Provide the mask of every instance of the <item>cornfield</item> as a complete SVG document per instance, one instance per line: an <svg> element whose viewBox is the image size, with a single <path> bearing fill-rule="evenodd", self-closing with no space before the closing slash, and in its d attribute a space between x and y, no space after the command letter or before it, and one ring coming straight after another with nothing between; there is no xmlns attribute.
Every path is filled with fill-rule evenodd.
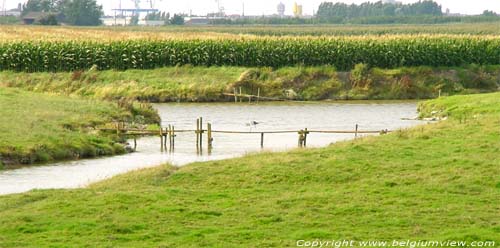
<svg viewBox="0 0 500 248"><path fill-rule="evenodd" d="M145 69L190 64L196 66L240 66L259 67L263 66L276 67L303 65L307 66L330 65L340 70L351 69L355 64L362 63L383 68L391 68L403 66L458 66L466 64L500 64L500 38L492 36L409 36L401 35L382 37L375 36L359 37L304 37L300 38L286 37L281 38L261 37L249 37L213 39L144 39L117 41L85 41L81 40L63 41L14 41L0 43L0 70L8 70L34 72L47 71L69 71L82 70L97 66L100 70L113 69L121 70L132 69Z"/></svg>

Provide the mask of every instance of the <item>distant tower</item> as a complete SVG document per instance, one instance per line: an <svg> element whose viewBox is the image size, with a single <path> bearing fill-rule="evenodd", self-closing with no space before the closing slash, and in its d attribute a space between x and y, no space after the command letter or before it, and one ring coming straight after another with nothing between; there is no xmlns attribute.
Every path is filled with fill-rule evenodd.
<svg viewBox="0 0 500 248"><path fill-rule="evenodd" d="M293 12L295 17L302 17L303 13L303 9L302 5L298 5L295 1L293 8Z"/></svg>
<svg viewBox="0 0 500 248"><path fill-rule="evenodd" d="M280 2L277 7L278 14L281 18L282 17L285 15L285 8L286 8L284 4L281 2Z"/></svg>

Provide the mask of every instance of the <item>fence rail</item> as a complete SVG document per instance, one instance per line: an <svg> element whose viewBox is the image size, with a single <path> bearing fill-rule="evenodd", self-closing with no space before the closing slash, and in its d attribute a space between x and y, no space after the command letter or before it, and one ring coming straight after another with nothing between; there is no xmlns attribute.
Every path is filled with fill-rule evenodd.
<svg viewBox="0 0 500 248"><path fill-rule="evenodd" d="M148 130L128 128L127 129L123 123L116 123L115 128L102 128L98 130L103 131L114 132L118 135L132 136L134 139L134 151L137 146L137 136L145 136L158 135L160 138L161 150L167 150L167 138L169 142L169 147L172 151L175 146L175 139L178 133L194 133L196 136L196 147L200 152L203 148L203 134L206 134L208 150L211 151L213 144L213 133L228 134L234 134L251 135L256 134L260 135L260 143L261 147L264 147L264 138L266 134L283 134L294 133L298 134L298 147L307 147L307 139L308 135L313 133L324 134L354 134L355 139L361 134L386 134L392 132L386 129L384 130L359 130L359 125L356 125L354 130L310 130L306 128L299 130L283 130L261 131L244 131L222 130L214 130L211 123L207 123L206 129L203 129L203 118L198 118L196 121L196 129L186 129L176 130L172 124L165 128L160 128L156 130Z"/></svg>

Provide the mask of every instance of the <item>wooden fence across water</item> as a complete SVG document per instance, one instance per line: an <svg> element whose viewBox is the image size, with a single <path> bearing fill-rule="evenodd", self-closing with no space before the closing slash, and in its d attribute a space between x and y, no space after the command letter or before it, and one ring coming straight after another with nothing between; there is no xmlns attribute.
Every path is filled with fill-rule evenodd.
<svg viewBox="0 0 500 248"><path fill-rule="evenodd" d="M172 125L156 130L127 129L123 123L117 123L115 128L103 128L98 130L105 131L116 131L117 135L131 136L134 140L134 151L137 146L137 136L145 136L158 135L160 138L160 144L161 150L174 150L176 138L178 133L194 133L196 136L196 147L200 152L203 148L203 137L206 133L208 151L212 150L213 144L213 134L217 133L224 134L258 135L260 135L260 146L264 148L264 138L266 134L281 134L294 133L298 134L298 147L306 147L308 135L313 133L324 134L353 134L355 139L362 134L386 134L392 131L386 130L359 130L359 125L356 124L354 130L311 130L307 128L299 130L288 130L266 131L241 131L219 130L214 130L211 123L207 123L206 129L203 129L203 118L199 117L196 121L196 129L188 129L178 130Z"/></svg>

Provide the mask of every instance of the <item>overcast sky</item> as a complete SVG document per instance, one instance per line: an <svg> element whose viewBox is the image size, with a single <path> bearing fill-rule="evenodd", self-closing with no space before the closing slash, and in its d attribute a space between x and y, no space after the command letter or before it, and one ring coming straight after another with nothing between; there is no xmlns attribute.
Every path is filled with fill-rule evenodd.
<svg viewBox="0 0 500 248"><path fill-rule="evenodd" d="M156 7L162 11L166 11L172 13L187 13L191 10L193 14L204 14L208 12L215 12L217 9L217 2L214 0L156 0ZM252 15L272 14L277 12L276 8L280 1L278 0L220 0L220 4L225 7L227 14L242 14L243 2L245 2L245 14ZM443 6L443 11L449 8L452 13L475 14L479 14L486 9L500 13L500 0L435 0ZM312 14L324 0L297 0L296 2L303 5L304 10L304 14ZM112 13L111 9L118 8L120 0L97 0L99 4L102 4L106 13L108 14ZM291 15L294 0L281 0L286 6L286 13ZM8 9L16 7L18 3L27 1L11 0L6 0L6 8ZM122 0L122 8L130 8L134 6L132 0ZM368 0L347 0L341 1L337 0L332 2L361 3ZM402 2L407 3L415 2L419 0L402 0ZM147 7L146 0L143 0L143 6Z"/></svg>

